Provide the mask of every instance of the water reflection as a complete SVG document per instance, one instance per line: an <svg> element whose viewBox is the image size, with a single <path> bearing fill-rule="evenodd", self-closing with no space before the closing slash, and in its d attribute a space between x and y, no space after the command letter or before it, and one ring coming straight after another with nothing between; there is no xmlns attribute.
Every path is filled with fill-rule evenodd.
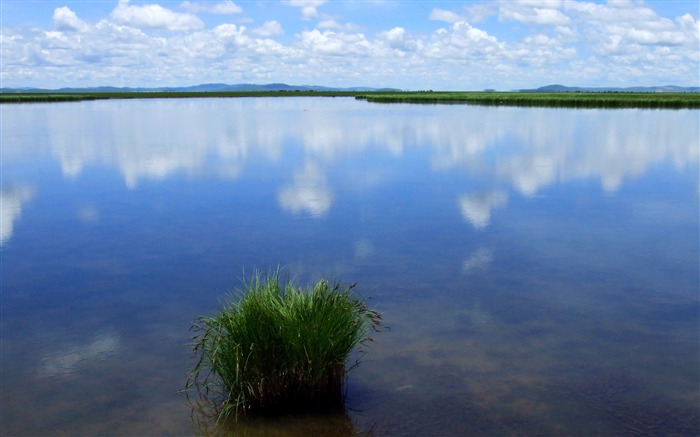
<svg viewBox="0 0 700 437"><path fill-rule="evenodd" d="M217 422L216 414L212 412L212 406L196 402L191 403L192 411L192 427L199 436L236 436L259 437L274 436L297 437L305 437L311 435L321 437L348 437L359 436L372 437L371 431L366 430L362 432L356 428L347 411L328 411L321 413L311 413L291 415L269 416L242 416L237 420L232 420Z"/></svg>
<svg viewBox="0 0 700 437"><path fill-rule="evenodd" d="M100 217L99 212L94 205L87 204L82 206L77 210L77 215L80 221L86 224L94 224L100 221Z"/></svg>
<svg viewBox="0 0 700 437"><path fill-rule="evenodd" d="M294 172L291 184L282 187L278 193L278 201L282 209L295 213L306 212L315 217L320 217L326 214L331 207L333 196L329 188L326 176L317 165L307 162L303 169Z"/></svg>
<svg viewBox="0 0 700 437"><path fill-rule="evenodd" d="M459 200L460 207L463 217L472 224L475 229L482 229L488 226L491 216L491 211L495 208L505 205L508 199L508 195L503 191L494 190L492 191L482 192L461 196Z"/></svg>
<svg viewBox="0 0 700 437"><path fill-rule="evenodd" d="M354 258L356 262L361 262L366 260L371 257L374 251L374 245L370 239L362 238L355 242L353 248Z"/></svg>
<svg viewBox="0 0 700 437"><path fill-rule="evenodd" d="M698 368L698 146L700 133L697 111L593 110L451 106L378 105L350 99L280 98L118 101L17 105L2 114L2 373L3 435L103 434L142 435L191 433L188 411L179 395L189 365L186 345L191 318L214 312L222 295L236 285L242 269L284 264L302 283L325 275L355 283L386 316L390 331L378 336L364 363L352 372L348 383L349 405L361 409L329 418L297 418L245 423L238 431L249 434L312 434L314 427L336 434L372 431L376 435L514 435L624 434L629 426L645 425L651 434L664 420L680 432L697 430ZM623 385L613 383L615 375L630 375ZM654 410L653 399L662 399L664 408Z"/></svg>
<svg viewBox="0 0 700 437"><path fill-rule="evenodd" d="M462 264L462 273L469 274L486 267L493 261L493 250L484 247L480 247L470 254L465 258Z"/></svg>
<svg viewBox="0 0 700 437"><path fill-rule="evenodd" d="M49 353L41 359L41 365L39 371L40 376L52 378L71 375L80 371L82 367L88 367L94 365L93 361L99 361L104 360L117 352L119 348L120 340L118 334L112 331L107 331L96 334L85 343L68 345Z"/></svg>
<svg viewBox="0 0 700 437"><path fill-rule="evenodd" d="M698 164L698 117L694 111L604 110L573 111L542 108L422 107L402 107L383 113L381 118L370 115L385 107L346 99L212 99L208 100L85 102L65 105L57 112L49 106L21 107L5 112L6 121L20 129L40 118L46 121L47 143L32 147L12 138L4 138L5 166L12 166L14 157L40 154L57 156L65 177L76 177L88 166L112 166L119 169L127 186L134 189L142 180L159 180L178 174L236 178L248 170L253 162L262 157L271 164L290 158L289 144L298 145L305 163L301 168L279 167L288 181L279 190L279 206L293 213L304 211L320 217L331 207L334 189L328 186L326 168L330 163L372 150L391 156L401 156L406 148L427 148L435 172L457 167L530 197L551 184L596 178L607 192L615 192L626 179L637 177L665 160L680 168ZM487 211L508 201L502 193L467 192L460 202L467 218L478 228L488 222ZM267 111L264 119L258 118L257 110Z"/></svg>
<svg viewBox="0 0 700 437"><path fill-rule="evenodd" d="M34 189L26 186L18 187L5 187L4 184L0 193L0 246L4 245L12 236L15 222L20 218L23 204L31 199L34 195Z"/></svg>

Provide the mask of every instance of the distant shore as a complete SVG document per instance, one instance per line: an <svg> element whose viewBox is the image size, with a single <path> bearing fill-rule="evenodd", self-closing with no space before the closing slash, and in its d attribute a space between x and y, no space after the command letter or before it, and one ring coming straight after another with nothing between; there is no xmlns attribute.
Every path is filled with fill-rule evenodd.
<svg viewBox="0 0 700 437"><path fill-rule="evenodd" d="M375 93L358 95L357 97L371 102L382 103L458 104L500 106L551 107L590 108L654 108L683 109L700 108L700 93L659 93L637 92L632 93L624 92L401 92L397 93Z"/></svg>
<svg viewBox="0 0 700 437"><path fill-rule="evenodd" d="M302 91L203 92L70 92L42 92L0 93L0 103L66 102L73 101L112 99L214 98L319 96L320 97L352 97L374 103L454 104L464 104L498 106L597 108L647 108L670 109L691 109L700 108L700 93L681 93L667 92L659 93L637 92L459 92L407 91L387 92L327 91Z"/></svg>

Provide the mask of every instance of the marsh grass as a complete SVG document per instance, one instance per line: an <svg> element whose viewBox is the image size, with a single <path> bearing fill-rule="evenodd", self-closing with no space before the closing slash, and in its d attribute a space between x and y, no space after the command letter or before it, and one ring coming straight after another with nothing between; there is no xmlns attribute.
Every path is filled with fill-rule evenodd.
<svg viewBox="0 0 700 437"><path fill-rule="evenodd" d="M351 97L377 103L459 104L498 106L548 107L583 108L640 108L675 109L700 108L700 92L665 92L661 93L645 92L492 92L458 91L441 92L423 91L376 91L370 92L348 91L301 91L255 91L243 92L213 91L209 92L161 91L137 92L32 92L13 93L0 92L0 103L58 102L66 101L107 99L224 98L253 97L299 97L303 96L324 97Z"/></svg>
<svg viewBox="0 0 700 437"><path fill-rule="evenodd" d="M355 349L370 340L369 333L380 329L382 315L369 309L365 301L354 293L354 285L346 286L321 280L307 289L299 288L289 279L282 279L279 269L264 275L258 272L249 279L243 279L243 289L222 306L221 313L213 317L198 317L194 324L194 353L198 360L188 379L186 390L196 392L201 400L207 400L215 404L215 417L218 422L250 412L263 413L283 413L301 411L337 410L343 406L343 385L348 369L346 363Z"/></svg>
<svg viewBox="0 0 700 437"><path fill-rule="evenodd" d="M400 92L386 93L374 92L376 93L359 94L354 98L377 103L453 104L463 104L493 106L550 107L575 108L605 108L610 109L621 108L680 109L700 108L700 93L675 93L667 92L663 93L641 92L630 93L626 92Z"/></svg>

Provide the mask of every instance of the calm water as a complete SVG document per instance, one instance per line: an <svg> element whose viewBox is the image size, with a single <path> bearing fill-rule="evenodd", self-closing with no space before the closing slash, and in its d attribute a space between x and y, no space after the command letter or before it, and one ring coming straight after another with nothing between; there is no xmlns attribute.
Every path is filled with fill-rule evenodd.
<svg viewBox="0 0 700 437"><path fill-rule="evenodd" d="M699 111L581 110L457 106L379 105L342 98L261 98L112 101L2 106L1 303L1 435L187 435L207 432L207 426L193 424L181 388L193 363L188 345L190 322L198 315L215 313L221 297L239 285L243 271L285 265L301 284L324 276L358 284L391 329L377 336L361 366L350 373L346 414L247 421L231 432L250 436L361 435L695 435L700 433L699 237Z"/></svg>

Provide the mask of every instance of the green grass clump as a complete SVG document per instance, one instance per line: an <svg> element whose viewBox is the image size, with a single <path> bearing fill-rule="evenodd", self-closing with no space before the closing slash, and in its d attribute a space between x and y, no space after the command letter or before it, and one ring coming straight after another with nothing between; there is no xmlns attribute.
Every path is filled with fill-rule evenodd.
<svg viewBox="0 0 700 437"><path fill-rule="evenodd" d="M212 317L199 317L193 326L196 333L194 351L198 361L188 380L187 389L196 389L200 397L214 401L217 421L248 412L273 413L327 409L334 409L343 406L343 383L347 372L346 362L355 348L369 340L368 334L372 330L378 330L381 323L381 314L369 309L364 300L354 295L353 285L345 287L322 280L306 290L296 286L289 280L281 280L278 270L264 276L257 272L250 280L243 280L243 289L238 298L225 303L219 315Z"/></svg>

